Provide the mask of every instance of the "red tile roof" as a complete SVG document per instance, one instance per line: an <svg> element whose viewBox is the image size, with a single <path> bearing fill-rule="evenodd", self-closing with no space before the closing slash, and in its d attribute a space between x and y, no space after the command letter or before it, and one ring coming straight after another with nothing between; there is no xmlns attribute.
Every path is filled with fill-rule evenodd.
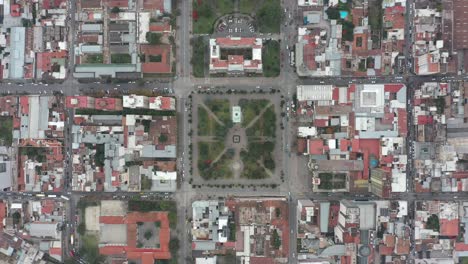
<svg viewBox="0 0 468 264"><path fill-rule="evenodd" d="M383 245L379 245L379 252L380 254L385 256L392 255L393 251L394 248L392 247L388 247Z"/></svg>
<svg viewBox="0 0 468 264"><path fill-rule="evenodd" d="M66 107L69 108L90 108L89 105L90 97L86 96L67 96L65 100L66 100Z"/></svg>
<svg viewBox="0 0 468 264"><path fill-rule="evenodd" d="M27 96L21 96L20 99L21 113L24 114L28 114L29 112L29 97Z"/></svg>
<svg viewBox="0 0 468 264"><path fill-rule="evenodd" d="M399 135L405 137L406 137L408 133L408 129L407 124L408 126L407 119L407 113L406 109L400 109L402 108L398 109L398 127Z"/></svg>
<svg viewBox="0 0 468 264"><path fill-rule="evenodd" d="M315 48L316 48L314 43L309 43L303 46L303 61L307 66L310 70L316 70L317 68L316 62L315 59Z"/></svg>
<svg viewBox="0 0 468 264"><path fill-rule="evenodd" d="M308 142L309 154L316 155L320 155L324 154L325 150L325 146L324 145L323 140L319 139L315 140L308 140Z"/></svg>
<svg viewBox="0 0 468 264"><path fill-rule="evenodd" d="M122 100L118 98L95 98L95 106L94 104L95 109L100 110L110 110L108 111L117 110L122 110Z"/></svg>
<svg viewBox="0 0 468 264"><path fill-rule="evenodd" d="M104 3L109 7L111 8L114 7L119 7L128 8L128 0L106 0Z"/></svg>
<svg viewBox="0 0 468 264"><path fill-rule="evenodd" d="M221 46L231 46L229 47L236 46L254 46L256 39L257 38L217 38L216 41L217 44Z"/></svg>
<svg viewBox="0 0 468 264"><path fill-rule="evenodd" d="M170 54L171 50L171 45L140 45L140 50L146 57L146 62L142 63L142 69L143 73L169 73L172 71ZM161 55L161 62L150 62L149 55Z"/></svg>
<svg viewBox="0 0 468 264"><path fill-rule="evenodd" d="M60 50L62 51L42 52L36 53L37 57L36 67L44 72L51 71L51 67L54 65L50 63L52 59L60 59L67 58L68 54L66 50Z"/></svg>
<svg viewBox="0 0 468 264"><path fill-rule="evenodd" d="M418 116L417 117L417 124L420 125L424 125L433 124L433 116L420 115Z"/></svg>
<svg viewBox="0 0 468 264"><path fill-rule="evenodd" d="M228 58L228 62L229 64L240 65L244 63L244 57L241 55L229 55Z"/></svg>
<svg viewBox="0 0 468 264"><path fill-rule="evenodd" d="M162 13L164 12L164 0L144 0L143 3L143 8L146 10L150 9L153 10L157 10Z"/></svg>
<svg viewBox="0 0 468 264"><path fill-rule="evenodd" d="M401 90L404 86L403 84L385 84L384 86L384 90L385 92L396 93Z"/></svg>
<svg viewBox="0 0 468 264"><path fill-rule="evenodd" d="M165 22L156 23L158 22L152 23L150 23L149 30L152 32L161 32L159 33L170 32L171 30L171 26L169 22L167 21L163 21Z"/></svg>
<svg viewBox="0 0 468 264"><path fill-rule="evenodd" d="M51 214L54 210L54 201L52 200L43 200L41 203L42 206L41 211L42 214Z"/></svg>
<svg viewBox="0 0 468 264"><path fill-rule="evenodd" d="M327 127L328 125L328 119L315 119L314 121L314 125L317 127Z"/></svg>
<svg viewBox="0 0 468 264"><path fill-rule="evenodd" d="M459 219L448 220L446 219L440 219L440 235L443 236L455 237L458 236L459 232Z"/></svg>
<svg viewBox="0 0 468 264"><path fill-rule="evenodd" d="M10 12L11 16L16 17L22 16L21 15L21 6L17 4L12 4L10 7Z"/></svg>
<svg viewBox="0 0 468 264"><path fill-rule="evenodd" d="M138 212L131 212L124 216L100 216L100 224L127 224L127 246L105 246L99 248L100 254L107 255L112 255L126 253L128 259L142 259L142 261L148 261L147 259L150 255L153 259L168 259L172 257L169 251L170 230L168 216L168 212L150 212L146 213ZM139 222L160 222L160 233L159 231L160 248L155 249L141 248L136 247L136 241L137 223Z"/></svg>
<svg viewBox="0 0 468 264"><path fill-rule="evenodd" d="M60 248L50 248L49 250L49 254L52 255L57 255L61 256L62 252L62 249Z"/></svg>
<svg viewBox="0 0 468 264"><path fill-rule="evenodd" d="M4 201L0 202L0 223L3 223L3 219L5 218L6 214L6 209L7 211L6 204L2 202ZM0 231L4 230L3 229L3 224L0 224Z"/></svg>

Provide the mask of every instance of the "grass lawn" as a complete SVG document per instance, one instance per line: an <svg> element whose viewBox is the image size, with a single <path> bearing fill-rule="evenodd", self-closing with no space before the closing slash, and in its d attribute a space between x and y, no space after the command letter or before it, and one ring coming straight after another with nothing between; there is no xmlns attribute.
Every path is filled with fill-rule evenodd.
<svg viewBox="0 0 468 264"><path fill-rule="evenodd" d="M249 150L241 152L241 158L243 162L244 168L242 173L242 177L252 179L259 179L268 178L269 175L263 167L257 163L262 163L265 167L273 172L275 168L275 163L272 154L274 150L275 144L274 142L250 142L249 140L248 149Z"/></svg>
<svg viewBox="0 0 468 264"><path fill-rule="evenodd" d="M210 167L205 169L202 173L202 177L206 179L213 179L228 178L232 178L233 174L231 167L232 161L232 159L225 154L215 163L213 165L212 163Z"/></svg>
<svg viewBox="0 0 468 264"><path fill-rule="evenodd" d="M81 237L81 245L82 245L79 251L83 259L90 263L100 263L104 262L105 258L105 256L99 254L98 239L99 238L93 235L85 235Z"/></svg>
<svg viewBox="0 0 468 264"><path fill-rule="evenodd" d="M225 99L212 99L214 100L209 100L204 102L207 107L214 113L223 124L227 125L232 121L230 109L230 105L229 100Z"/></svg>
<svg viewBox="0 0 468 264"><path fill-rule="evenodd" d="M85 62L83 63L98 64L103 63L103 55L101 54L97 54L95 55L87 55L85 58Z"/></svg>
<svg viewBox="0 0 468 264"><path fill-rule="evenodd" d="M216 4L216 12L219 16L223 16L222 15L234 12L234 1L232 0L217 0L213 2Z"/></svg>
<svg viewBox="0 0 468 264"><path fill-rule="evenodd" d="M273 138L275 137L276 129L276 117L273 104L263 113L262 117L257 120L246 132L247 136L252 137L266 137Z"/></svg>
<svg viewBox="0 0 468 264"><path fill-rule="evenodd" d="M223 129L221 125L213 119L203 107L198 107L198 136L213 136L218 135L219 131Z"/></svg>
<svg viewBox="0 0 468 264"><path fill-rule="evenodd" d="M213 31L213 24L215 20L215 18L211 16L209 17L200 17L195 21L193 21L193 30L194 34L211 34Z"/></svg>
<svg viewBox="0 0 468 264"><path fill-rule="evenodd" d="M192 69L194 77L198 77L198 78L206 76L205 75L205 53L207 45L205 43L203 37L199 36L201 37L193 38L192 41L192 60L191 58Z"/></svg>
<svg viewBox="0 0 468 264"><path fill-rule="evenodd" d="M207 165L210 165L212 161L218 157L224 149L224 142L220 142L216 141L218 142L198 142L199 158L199 162L202 162Z"/></svg>
<svg viewBox="0 0 468 264"><path fill-rule="evenodd" d="M280 46L279 42L275 41L268 41L264 46L262 53L263 65L264 76L267 77L275 77L279 75L280 73Z"/></svg>
<svg viewBox="0 0 468 264"><path fill-rule="evenodd" d="M12 117L0 117L0 145L7 146L11 146L12 142L12 141L13 129L12 131L13 122Z"/></svg>
<svg viewBox="0 0 468 264"><path fill-rule="evenodd" d="M131 58L130 54L112 54L111 57L111 62L113 63L117 63L122 64L131 63Z"/></svg>
<svg viewBox="0 0 468 264"><path fill-rule="evenodd" d="M194 18L193 21L193 34L211 34L213 31L214 23L217 18L226 14L234 12L234 0L194 0L193 3Z"/></svg>
<svg viewBox="0 0 468 264"><path fill-rule="evenodd" d="M232 172L230 169L231 160L227 158L225 153L216 163L212 163L224 150L224 145L220 140L215 142L198 142L198 148L199 154L198 163L198 167L201 176L205 179L225 178L232 177Z"/></svg>
<svg viewBox="0 0 468 264"><path fill-rule="evenodd" d="M258 116L263 109L268 105L269 101L265 99L257 100L253 100L241 99L239 103L240 106L242 111L242 126L245 127L257 116Z"/></svg>
<svg viewBox="0 0 468 264"><path fill-rule="evenodd" d="M242 13L249 14L249 15L256 11L256 7L258 6L258 2L260 2L260 0L259 1L245 0L239 0L239 11Z"/></svg>
<svg viewBox="0 0 468 264"><path fill-rule="evenodd" d="M279 33L283 14L281 9L281 5L280 0L265 0L256 13L256 18L258 30L261 33ZM257 1L251 1L256 3L258 5Z"/></svg>
<svg viewBox="0 0 468 264"><path fill-rule="evenodd" d="M346 175L342 173L319 173L320 182L319 189L331 190L332 189L342 189L346 187Z"/></svg>

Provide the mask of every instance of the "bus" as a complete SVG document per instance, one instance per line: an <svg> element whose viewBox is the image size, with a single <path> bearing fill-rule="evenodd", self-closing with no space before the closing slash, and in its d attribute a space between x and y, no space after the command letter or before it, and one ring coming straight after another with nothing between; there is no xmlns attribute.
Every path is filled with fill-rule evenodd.
<svg viewBox="0 0 468 264"><path fill-rule="evenodd" d="M47 195L47 197L54 198L58 197L55 195Z"/></svg>
<svg viewBox="0 0 468 264"><path fill-rule="evenodd" d="M70 199L66 196L63 196L62 194L61 198L63 198L63 199L68 201Z"/></svg>
<svg viewBox="0 0 468 264"><path fill-rule="evenodd" d="M70 236L70 243L73 247L74 241L74 236L72 233Z"/></svg>

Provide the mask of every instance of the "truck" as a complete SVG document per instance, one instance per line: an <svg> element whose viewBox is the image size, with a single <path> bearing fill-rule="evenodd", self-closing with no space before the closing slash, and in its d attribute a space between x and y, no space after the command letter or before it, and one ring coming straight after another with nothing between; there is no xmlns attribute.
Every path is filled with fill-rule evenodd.
<svg viewBox="0 0 468 264"><path fill-rule="evenodd" d="M294 51L291 51L290 54L290 65L293 66L295 65L295 58L294 54L295 55Z"/></svg>

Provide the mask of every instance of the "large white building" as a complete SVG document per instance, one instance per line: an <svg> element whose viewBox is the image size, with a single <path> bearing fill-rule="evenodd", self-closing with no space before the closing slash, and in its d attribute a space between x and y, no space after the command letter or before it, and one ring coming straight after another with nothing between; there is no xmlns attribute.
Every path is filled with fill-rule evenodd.
<svg viewBox="0 0 468 264"><path fill-rule="evenodd" d="M219 73L240 74L249 72L250 73L263 73L262 54L262 48L263 46L262 39L258 38L248 38L232 37L230 38L222 38L210 39L210 63L209 68L211 74Z"/></svg>

